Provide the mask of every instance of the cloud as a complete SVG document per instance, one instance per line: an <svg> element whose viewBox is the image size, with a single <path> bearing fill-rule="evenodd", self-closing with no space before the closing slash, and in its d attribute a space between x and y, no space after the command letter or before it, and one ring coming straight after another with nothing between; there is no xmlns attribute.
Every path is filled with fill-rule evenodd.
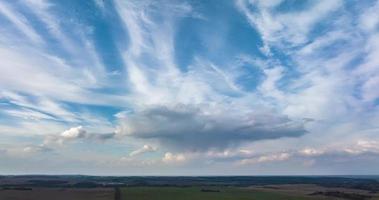
<svg viewBox="0 0 379 200"><path fill-rule="evenodd" d="M337 163L342 161L347 162L353 161L355 159L369 159L372 157L379 157L378 141L373 140L369 141L362 139L352 143L344 143L340 145L333 145L329 144L327 147L317 148L307 148L296 150L297 149L288 150L280 152L272 152L264 154L244 154L244 157L237 154L230 154L234 159L229 158L230 160L237 161L238 164L247 165L251 165L268 162L275 162L286 161L290 159L303 161L308 168L315 164L320 163L327 164L323 162ZM310 163L312 165L306 165Z"/></svg>
<svg viewBox="0 0 379 200"><path fill-rule="evenodd" d="M99 9L104 10L105 8L105 2L102 0L94 0L94 1L96 5Z"/></svg>
<svg viewBox="0 0 379 200"><path fill-rule="evenodd" d="M0 70L4 73L0 73L0 99L1 103L0 114L2 119L0 123L0 135L23 135L29 138L39 137L39 135L47 135L45 140L51 142L68 141L68 139L56 134L67 127L83 124L88 128L105 134L87 134L91 141L103 141L113 137L113 126L110 120L94 107L99 106L111 107L115 109L119 106L125 107L126 98L121 94L110 94L108 90L112 86L112 90L118 87L112 82L118 75L112 75L106 67L102 59L102 55L99 51L94 34L94 26L83 22L79 15L67 12L61 12L59 8L66 6L59 3L45 0L35 1L26 0L21 2L0 2L0 33L0 57L7 59L0 63Z"/></svg>
<svg viewBox="0 0 379 200"><path fill-rule="evenodd" d="M244 159L240 161L240 164L244 165L248 165L260 163L272 162L283 161L288 160L291 156L291 154L287 153L277 153L279 154L275 154L263 155L256 158Z"/></svg>
<svg viewBox="0 0 379 200"><path fill-rule="evenodd" d="M270 149L266 149L266 152L262 153L244 149L237 149L233 148L221 151L194 152L184 153L183 155L186 159L186 164L202 165L221 166L225 163L225 166L232 166L236 168L235 170L242 169L249 167L253 169L261 169L262 166L271 167L276 165L279 166L292 166L290 171L295 172L291 169L301 170L305 169L306 171L314 167L325 167L330 170L339 169L343 170L344 168L343 163L349 163L358 160L362 162L374 162L379 156L379 152L377 146L377 141L372 141L360 140L353 143L344 143L340 145L334 145L330 144L326 147L322 147L312 148L308 147L303 149L294 147L285 150L273 151Z"/></svg>
<svg viewBox="0 0 379 200"><path fill-rule="evenodd" d="M311 148L306 148L301 150L300 149L299 154L306 156L316 156L321 155L325 152L324 151Z"/></svg>
<svg viewBox="0 0 379 200"><path fill-rule="evenodd" d="M254 151L243 149L236 150L226 149L226 150L219 152L221 151L207 151L205 155L207 159L210 159L214 161L230 161L239 160L247 158L249 158L255 155Z"/></svg>
<svg viewBox="0 0 379 200"><path fill-rule="evenodd" d="M145 144L142 148L132 151L129 155L130 156L139 156L139 155L151 152L153 152L157 151L157 148L153 147L149 145Z"/></svg>
<svg viewBox="0 0 379 200"><path fill-rule="evenodd" d="M186 161L186 157L182 154L174 154L170 152L166 152L168 153L165 153L163 158L162 159L163 162L166 163L176 164L185 162Z"/></svg>
<svg viewBox="0 0 379 200"><path fill-rule="evenodd" d="M130 84L130 112L119 115L119 124L116 132L139 139L150 140L155 140L166 148L184 151L205 151L209 149L223 149L245 143L268 139L275 139L283 137L300 137L306 133L303 120L292 119L275 111L270 103L261 100L258 95L246 93L239 88L236 79L241 75L225 66L215 64L209 59L201 55L195 56L187 71L182 71L176 62L174 34L183 17L192 17L192 5L185 3L174 3L170 5L160 5L150 2L128 2L116 1L116 8L128 33L130 43L127 48L120 49L124 56L125 67L128 72L128 80ZM274 91L276 84L282 76L282 71L267 69L268 78L262 92L266 90ZM162 14L160 19L154 18L157 11ZM166 9L170 10L169 14L161 11Z"/></svg>
<svg viewBox="0 0 379 200"><path fill-rule="evenodd" d="M208 109L206 104L200 107L196 107L187 105L179 105L171 107L164 106L149 108L139 111L130 114L123 119L119 128L120 133L136 138L157 140L164 146L173 147L185 151L199 151L211 149L221 149L243 143L267 139L275 139L283 137L298 137L306 133L303 122L293 121L284 116L272 114L257 114L253 111L244 113L236 112L231 109L227 109L216 112Z"/></svg>
<svg viewBox="0 0 379 200"><path fill-rule="evenodd" d="M54 118L48 115L42 113L27 109L15 110L17 109L4 109L2 112L12 116L15 117L21 118L27 120L50 120L54 119Z"/></svg>
<svg viewBox="0 0 379 200"><path fill-rule="evenodd" d="M61 133L61 135L60 135L62 138L70 140L73 139L83 138L87 136L87 132L84 130L82 126L77 126L79 127L74 127L67 130Z"/></svg>
<svg viewBox="0 0 379 200"><path fill-rule="evenodd" d="M10 21L27 37L31 40L36 43L42 43L42 41L43 41L41 37L30 25L27 18L21 14L17 12L9 5L5 2L1 2L0 5L0 13L7 17L9 21Z"/></svg>
<svg viewBox="0 0 379 200"><path fill-rule="evenodd" d="M374 140L369 141L367 140L359 140L356 142L357 143L345 148L344 151L351 154L361 154L369 152L370 153L375 153L379 154L379 142Z"/></svg>
<svg viewBox="0 0 379 200"><path fill-rule="evenodd" d="M278 46L284 49L286 44L295 46L306 43L309 39L308 38L309 33L319 21L323 19L342 6L343 2L339 0L323 0L315 2L304 2L308 4L305 9L292 12L277 12L276 8L283 1L270 1L273 3L268 3L264 0L260 1L254 1L238 0L236 4L249 21L251 25L257 29L260 33L265 45L272 46ZM254 12L251 8L255 8Z"/></svg>
<svg viewBox="0 0 379 200"><path fill-rule="evenodd" d="M42 153L51 152L54 150L50 148L45 146L46 145L39 145L37 146L28 146L23 148L23 152L28 153Z"/></svg>
<svg viewBox="0 0 379 200"><path fill-rule="evenodd" d="M379 8L379 1L376 1L373 6L368 9L360 16L359 21L359 25L362 29L367 31L370 32L377 28L379 24L379 16L378 12L376 12Z"/></svg>
<svg viewBox="0 0 379 200"><path fill-rule="evenodd" d="M270 101L274 102L278 107L283 108L282 114L287 115L291 118L310 118L316 121L306 128L310 132L303 138L299 139L303 144L313 146L316 137L320 146L327 146L330 142L324 141L341 141L338 143L349 143L364 133L360 130L373 129L377 126L371 121L377 119L377 104L378 92L372 88L377 87L378 61L377 57L378 53L377 22L372 11L378 6L378 1L373 1L362 7L355 5L348 5L342 1L329 1L305 2L304 7L291 10L282 10L282 6L291 2L288 1L278 1L270 5L262 5L262 1L237 1L236 4L238 8L253 28L260 32L264 44L267 48L279 51L285 55L286 59L280 59L274 54L266 54L266 63L277 63L265 69L266 80L258 87L262 93L262 97L270 97ZM352 9L361 9L367 11L357 15L351 15L348 11ZM309 154L320 154L309 150ZM368 137L375 137L374 133ZM269 80L274 80L272 84Z"/></svg>
<svg viewBox="0 0 379 200"><path fill-rule="evenodd" d="M102 142L111 139L115 138L116 134L117 133L90 133L81 126L76 126L78 127L73 127L69 129L64 131L60 134L54 134L46 135L44 139L43 145L50 146L57 145L55 144L62 145L68 142L74 142L80 140L89 141L93 141Z"/></svg>

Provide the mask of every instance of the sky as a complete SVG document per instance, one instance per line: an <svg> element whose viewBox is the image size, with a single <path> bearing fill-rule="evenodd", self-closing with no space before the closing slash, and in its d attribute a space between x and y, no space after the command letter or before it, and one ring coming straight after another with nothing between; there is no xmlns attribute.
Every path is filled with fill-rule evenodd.
<svg viewBox="0 0 379 200"><path fill-rule="evenodd" d="M79 174L102 175L312 175L379 174L379 72L379 0L346 1L340 0L166 0L63 0L0 0L0 174Z"/></svg>

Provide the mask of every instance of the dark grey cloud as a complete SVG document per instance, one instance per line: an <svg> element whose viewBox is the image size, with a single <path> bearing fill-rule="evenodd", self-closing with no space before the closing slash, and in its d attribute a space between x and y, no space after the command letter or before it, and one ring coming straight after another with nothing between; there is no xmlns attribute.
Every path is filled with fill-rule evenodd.
<svg viewBox="0 0 379 200"><path fill-rule="evenodd" d="M111 139L112 139L117 135L114 133L90 133L92 134L88 134L87 138L90 139L97 141L103 141Z"/></svg>
<svg viewBox="0 0 379 200"><path fill-rule="evenodd" d="M303 120L297 121L292 120L285 116L272 113L239 112L233 113L233 109L227 109L223 111L210 111L204 106L200 107L186 106L185 105L169 107L165 106L148 108L129 114L123 118L118 131L133 137L143 139L151 139L156 140L165 146L188 151L202 151L212 149L222 149L239 145L242 143L252 142L260 140L275 139L285 137L299 137L306 133Z"/></svg>

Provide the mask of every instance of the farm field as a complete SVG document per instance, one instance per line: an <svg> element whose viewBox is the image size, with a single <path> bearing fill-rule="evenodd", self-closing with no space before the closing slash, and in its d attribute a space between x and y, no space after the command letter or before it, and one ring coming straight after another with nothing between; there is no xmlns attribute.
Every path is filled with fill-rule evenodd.
<svg viewBox="0 0 379 200"><path fill-rule="evenodd" d="M114 200L114 188L102 188L86 189L52 188L34 188L31 190L0 190L0 200Z"/></svg>
<svg viewBox="0 0 379 200"><path fill-rule="evenodd" d="M379 195L377 192L373 192L365 190L348 188L338 187L326 187L320 186L313 184L284 184L280 185L274 185L256 186L248 187L254 191L269 192L292 195L297 196L303 196L314 197L317 199L335 199L362 200L366 199L375 200L379 200Z"/></svg>
<svg viewBox="0 0 379 200"><path fill-rule="evenodd" d="M341 188L331 188L310 184L286 184L282 185L270 185L245 187L225 186L188 186L184 187L176 186L140 186L96 188L50 188L42 187L23 189L4 189L0 190L0 200L48 200L52 199L57 200L147 200L345 200L379 200L379 195L365 190Z"/></svg>
<svg viewBox="0 0 379 200"><path fill-rule="evenodd" d="M232 187L221 187L209 188L205 189L201 187L133 187L125 187L127 188L122 188L121 193L122 200L283 200L304 200L331 199L333 198L321 197L309 196L297 193L292 193L294 194L272 191L267 191L259 189L242 188Z"/></svg>
<svg viewBox="0 0 379 200"><path fill-rule="evenodd" d="M87 176L0 176L0 200L83 200L200 200L379 200L379 183L376 178L364 177L268 177L151 177L109 177Z"/></svg>

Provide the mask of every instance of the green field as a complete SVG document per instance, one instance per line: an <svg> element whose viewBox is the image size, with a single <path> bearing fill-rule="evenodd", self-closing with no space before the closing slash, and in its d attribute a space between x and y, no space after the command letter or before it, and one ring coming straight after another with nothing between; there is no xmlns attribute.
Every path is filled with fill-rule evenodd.
<svg viewBox="0 0 379 200"><path fill-rule="evenodd" d="M314 197L298 196L291 195L273 192L264 191L260 191L243 188L224 187L218 188L211 188L220 192L203 192L201 187L184 187L180 188L176 187L128 187L126 188L122 188L121 192L122 200L308 200L315 199Z"/></svg>

